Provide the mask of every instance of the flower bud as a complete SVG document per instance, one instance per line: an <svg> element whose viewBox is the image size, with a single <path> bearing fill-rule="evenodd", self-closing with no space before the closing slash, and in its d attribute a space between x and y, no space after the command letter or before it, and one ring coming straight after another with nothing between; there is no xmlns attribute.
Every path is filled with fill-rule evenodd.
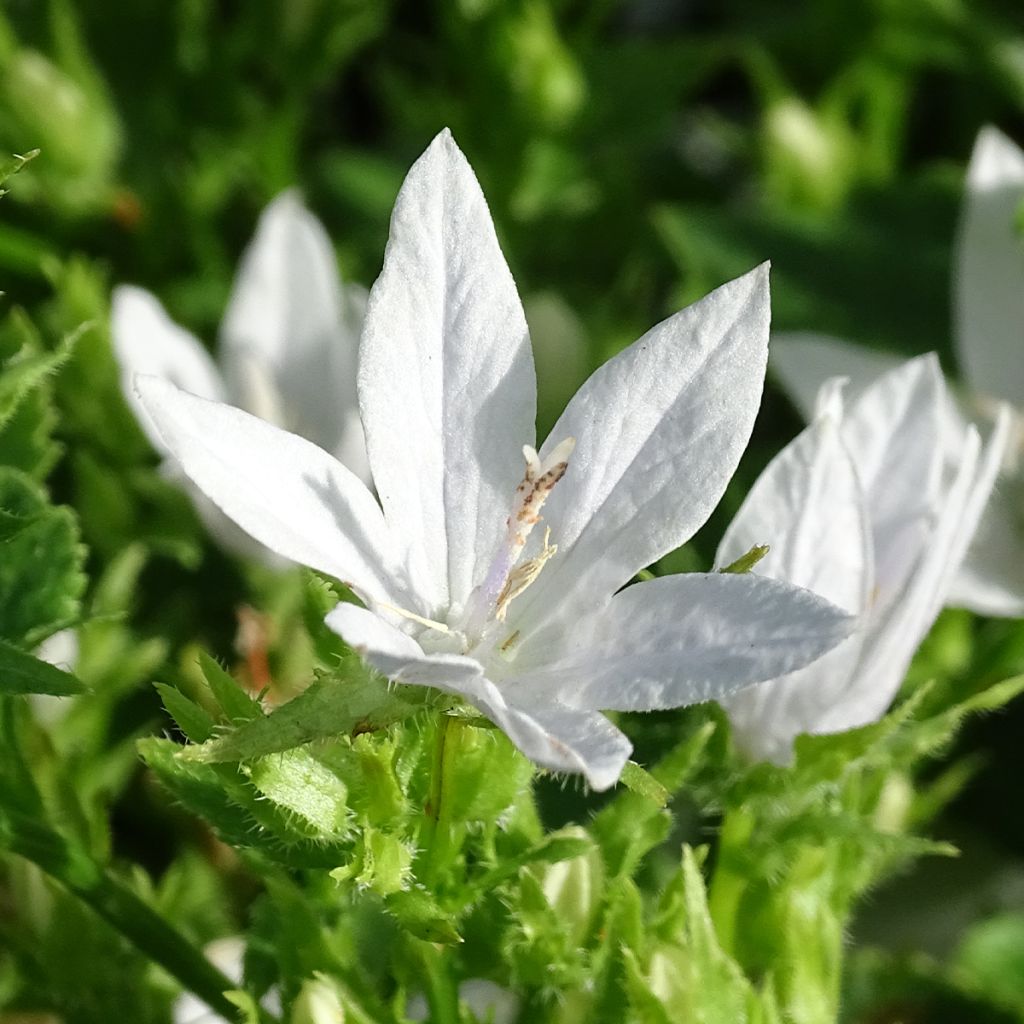
<svg viewBox="0 0 1024 1024"><path fill-rule="evenodd" d="M333 984L324 975L318 975L304 982L292 1009L290 1024L344 1024L345 1012L339 996Z"/></svg>

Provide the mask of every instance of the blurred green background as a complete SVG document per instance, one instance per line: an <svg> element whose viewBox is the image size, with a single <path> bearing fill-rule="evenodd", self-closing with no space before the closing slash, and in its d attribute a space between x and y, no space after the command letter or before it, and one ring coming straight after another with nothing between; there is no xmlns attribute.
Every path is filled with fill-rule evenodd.
<svg viewBox="0 0 1024 1024"><path fill-rule="evenodd" d="M131 598L131 624L141 637L168 637L174 650L197 639L230 656L237 604L253 600L254 580L206 541L184 499L152 473L153 457L121 401L105 329L109 288L120 281L143 284L162 298L176 319L212 343L237 261L263 206L282 189L297 184L334 239L343 277L369 286L379 269L393 200L406 169L440 128L450 126L482 182L532 324L541 381L541 434L588 371L664 316L762 260L771 259L775 326L826 332L898 353L938 350L950 373L950 263L966 160L978 129L990 121L1024 142L1024 9L1018 0L460 0L135 0L7 0L0 9L0 154L42 151L14 180L0 210L0 275L7 305L26 309L48 345L85 320L92 324L54 385L60 414L50 487L79 513L92 578L101 578L130 544L151 553ZM947 763L972 766L973 780L938 828L965 849L959 863L930 862L878 895L855 930L865 949L851 970L851 1012L870 1020L984 1020L1019 1020L1024 995L1024 914L1023 711L1019 710L973 725ZM914 678L995 679L1024 669L1024 630L947 612L914 669ZM719 534L762 466L801 426L782 394L769 388L751 448L720 510L692 547L666 560L674 568L707 567ZM177 824L155 809L138 773L123 784L115 802L115 845L158 869ZM141 688L119 698L114 735L167 727L155 698ZM641 752L678 720L656 715L635 726ZM967 993L991 964L1000 989L987 1003ZM866 947L880 944L900 954L879 958Z"/></svg>

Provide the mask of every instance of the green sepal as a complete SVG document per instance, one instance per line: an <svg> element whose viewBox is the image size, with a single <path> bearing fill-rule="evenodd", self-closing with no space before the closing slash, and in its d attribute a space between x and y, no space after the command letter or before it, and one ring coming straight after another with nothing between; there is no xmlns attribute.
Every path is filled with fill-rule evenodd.
<svg viewBox="0 0 1024 1024"><path fill-rule="evenodd" d="M193 742L200 743L210 738L214 733L216 726L214 719L207 711L176 688L156 681L154 685L158 692L164 707L187 738Z"/></svg>
<svg viewBox="0 0 1024 1024"><path fill-rule="evenodd" d="M433 943L448 944L462 943L462 939L452 915L445 912L427 891L417 888L394 893L388 897L385 904L388 911L402 927L412 935Z"/></svg>
<svg viewBox="0 0 1024 1024"><path fill-rule="evenodd" d="M266 756L253 763L248 772L250 781L263 796L310 826L318 837L343 840L350 832L347 787L339 777L307 750L300 748Z"/></svg>

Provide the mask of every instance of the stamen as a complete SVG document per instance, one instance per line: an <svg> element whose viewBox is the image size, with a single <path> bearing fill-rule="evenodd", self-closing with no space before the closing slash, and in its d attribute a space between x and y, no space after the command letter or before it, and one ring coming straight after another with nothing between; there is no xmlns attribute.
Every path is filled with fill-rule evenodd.
<svg viewBox="0 0 1024 1024"><path fill-rule="evenodd" d="M509 603L535 580L543 566L558 550L545 539L544 549L539 556L515 568L532 529L541 520L540 511L554 487L566 472L569 457L575 446L575 439L570 437L560 442L543 461L533 447L524 445L523 451L526 467L524 478L516 488L512 512L506 521L506 536L492 563L484 580L471 595L466 607L465 634L478 638L491 615L503 620Z"/></svg>
<svg viewBox="0 0 1024 1024"><path fill-rule="evenodd" d="M445 624L428 618L423 617L415 613L383 601L377 600L373 602L379 607L390 611L398 615L438 632L449 635L453 634L453 630Z"/></svg>
<svg viewBox="0 0 1024 1024"><path fill-rule="evenodd" d="M542 552L536 557L515 568L510 574L497 600L495 617L499 621L504 621L508 606L512 600L521 594L534 582L548 560L557 553L557 545L550 545L550 528L545 530L544 546Z"/></svg>

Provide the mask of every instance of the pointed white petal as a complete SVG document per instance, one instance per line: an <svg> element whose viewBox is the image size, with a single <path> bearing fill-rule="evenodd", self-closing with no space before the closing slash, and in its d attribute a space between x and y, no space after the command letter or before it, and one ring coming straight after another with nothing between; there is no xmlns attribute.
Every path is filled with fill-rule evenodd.
<svg viewBox="0 0 1024 1024"><path fill-rule="evenodd" d="M132 379L135 373L149 374L167 379L182 389L205 398L223 400L224 390L218 371L210 355L195 336L173 322L154 295L136 286L121 285L114 289L111 310L111 328L114 353L119 363L122 392L154 447L162 450L155 428L140 405L132 387Z"/></svg>
<svg viewBox="0 0 1024 1024"><path fill-rule="evenodd" d="M912 359L875 381L851 406L844 421L842 437L854 461L865 495L873 533L875 582L883 605L900 588L918 557L936 512L945 456L946 399L944 382L934 353Z"/></svg>
<svg viewBox="0 0 1024 1024"><path fill-rule="evenodd" d="M514 664L517 688L534 695L547 693L571 707L599 710L650 710L671 708L724 697L744 686L793 671L820 657L850 634L856 620L810 592L751 574L694 573L663 577L628 587L614 597L608 606L577 627L558 657L545 664L543 634L524 642Z"/></svg>
<svg viewBox="0 0 1024 1024"><path fill-rule="evenodd" d="M220 349L232 403L333 451L340 442L349 416L356 407L356 358L360 326L346 318L333 248L319 220L303 206L294 190L278 196L262 213L254 239L244 254L221 330Z"/></svg>
<svg viewBox="0 0 1024 1024"><path fill-rule="evenodd" d="M525 631L553 614L570 619L583 609L603 603L638 571L686 541L703 524L719 500L749 438L762 391L769 324L768 267L763 265L653 328L637 342L598 369L574 397L541 451L542 458L566 437L575 437L577 444L564 480L552 493L543 516L559 552L520 603L515 620Z"/></svg>
<svg viewBox="0 0 1024 1024"><path fill-rule="evenodd" d="M966 186L967 191L957 243L954 288L955 338L962 369L974 389L1024 406L1024 246L1018 220L1018 210L1024 195L1024 152L993 127L985 127L978 136L968 170Z"/></svg>
<svg viewBox="0 0 1024 1024"><path fill-rule="evenodd" d="M139 376L135 382L136 393L159 432L164 447L180 464L186 474L225 514L259 542L286 558L340 578L364 595L413 608L402 582L403 571L378 505L362 483L331 456L313 444L235 408L191 396L158 378Z"/></svg>
<svg viewBox="0 0 1024 1024"><path fill-rule="evenodd" d="M570 709L551 702L543 703L539 701L530 704L529 709L509 705L487 708L480 703L481 710L504 731L518 748L535 763L552 771L583 774L593 790L602 792L616 783L632 750L631 742L603 715L594 711Z"/></svg>
<svg viewBox="0 0 1024 1024"><path fill-rule="evenodd" d="M326 625L335 632L369 664L390 679L412 685L429 686L473 700L487 682L483 677L481 664L473 659L455 654L427 654L413 638L371 611L353 604L343 603L335 607L325 618Z"/></svg>
<svg viewBox="0 0 1024 1024"><path fill-rule="evenodd" d="M973 426L969 428L959 473L946 494L941 513L904 588L886 608L879 609L867 627L868 635L861 660L848 689L822 718L816 731L829 732L852 728L878 719L888 708L919 645L933 623L947 596L948 590L974 534L1002 462L1009 428L1007 416L1002 417L979 462L980 440Z"/></svg>
<svg viewBox="0 0 1024 1024"><path fill-rule="evenodd" d="M1024 527L1021 523L1022 496L1020 482L1007 480L994 491L964 562L951 586L947 601L951 606L967 608L979 614L1000 617L1017 618L1024 617L1024 559L1020 556L1024 543Z"/></svg>
<svg viewBox="0 0 1024 1024"><path fill-rule="evenodd" d="M772 461L757 480L723 538L716 557L718 566L727 566L756 545L769 544L769 553L754 567L754 573L806 588L850 613L860 613L873 586L870 524L858 475L840 436L840 420L826 414L805 430Z"/></svg>
<svg viewBox="0 0 1024 1024"><path fill-rule="evenodd" d="M822 720L844 704L867 637L859 631L808 666L780 678L755 685L734 694L722 702L728 714L736 746L751 760L763 760L786 765L792 758L794 740L801 734L822 732Z"/></svg>
<svg viewBox="0 0 1024 1024"><path fill-rule="evenodd" d="M460 605L484 575L504 530L514 491L523 474L522 445L534 442L535 382L526 321L512 278L501 253L484 197L468 163L446 130L439 135L410 171L396 202L382 273L371 291L361 348L359 378L360 404L373 477L388 521L397 536L407 539L420 582L435 606Z"/></svg>
<svg viewBox="0 0 1024 1024"><path fill-rule="evenodd" d="M846 402L851 405L875 379L900 365L903 361L898 357L813 332L773 332L770 345L769 370L807 421L813 420L818 390L830 377L845 377L848 382L845 389Z"/></svg>
<svg viewBox="0 0 1024 1024"><path fill-rule="evenodd" d="M584 774L595 791L605 789L615 783L632 749L627 739L603 716L594 712L571 710L547 698L535 700L528 709L510 704L506 698L514 691L505 693L483 676L480 664L471 658L450 654L426 654L414 639L367 610L351 604L341 604L326 617L326 624L359 652L366 661L389 678L412 684L430 686L464 697L507 734L514 744L535 763L551 770Z"/></svg>

